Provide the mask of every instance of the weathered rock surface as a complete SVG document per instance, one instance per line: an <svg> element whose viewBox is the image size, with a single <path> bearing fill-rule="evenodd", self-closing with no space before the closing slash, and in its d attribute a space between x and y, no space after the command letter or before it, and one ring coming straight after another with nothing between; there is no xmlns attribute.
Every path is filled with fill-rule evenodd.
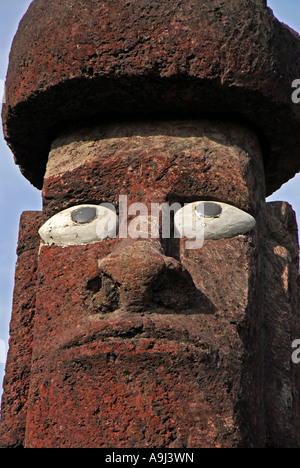
<svg viewBox="0 0 300 468"><path fill-rule="evenodd" d="M240 446L246 438L249 445L263 445L263 423L257 424L258 410L254 414L250 409L262 403L260 391L261 370L258 362L247 371L249 381L245 389L241 376L243 359L248 359L241 334L248 321L246 310L259 300L252 287L253 281L257 276L255 269L255 248L249 238L222 240L216 254L216 244L209 243L204 250L193 254L187 259L187 264L197 288L206 290L210 305L205 311L200 307L187 315L185 310L175 312L145 309L142 314L135 312L123 302L109 313L95 307L96 292L87 287L98 272L98 262L102 257L109 259L105 254L112 246L104 244L64 248L43 246L40 254L34 348L25 442L27 447L226 447ZM144 251L143 266L138 260L138 250L130 252L131 266L127 263L127 273L122 277L124 282L131 274L131 288L152 273L153 253ZM204 277L197 263L202 259L211 259L211 267ZM231 278L231 286L225 291L223 274L225 263ZM119 263L110 264L110 278L117 278ZM260 316L256 313L251 326L259 333ZM239 418L250 417L246 428L240 427ZM256 342L255 338L246 351L254 353ZM220 270L213 267L216 261L223 266ZM252 423L255 430L253 434L249 430ZM238 404L246 414L241 414Z"/></svg>
<svg viewBox="0 0 300 468"><path fill-rule="evenodd" d="M259 244L259 237L240 236L234 239L207 241L202 250L186 251L181 240L181 261L210 306L192 314L163 314L148 310L141 314L117 310L113 313L101 313L97 307L99 259L108 258L116 242L112 240L87 246L68 247L44 246L41 251L37 271L26 281L27 254L34 255L34 232L27 237L20 235L18 280L11 332L11 346L7 368L4 393L0 436L1 446L54 447L236 447L288 447L299 446L298 399L299 370L291 361L291 339L299 337L299 305L297 301L298 250L297 233L293 212L287 204L274 203L266 205L265 224L269 236ZM38 225L44 221L39 214L23 216L22 224L30 229L34 218ZM37 294L32 307L21 306L30 291L30 298ZM30 319L25 320L30 309ZM224 277L231 278L226 284ZM33 355L31 360L33 334Z"/></svg>
<svg viewBox="0 0 300 468"><path fill-rule="evenodd" d="M299 392L300 378L299 365L293 363L291 359L291 343L300 336L300 301L299 248L297 226L294 212L289 204L282 202L266 203L265 234L265 246L263 254L264 270L264 293L263 297L264 309L264 373L265 377L264 384L266 422L267 426L267 444L272 447L299 447L300 433L300 422L299 417L300 403Z"/></svg>
<svg viewBox="0 0 300 468"><path fill-rule="evenodd" d="M46 172L43 189L43 206L45 214L50 217L58 212L77 204L89 202L95 204L106 202L112 203L118 209L120 195L128 195L128 203L143 201L150 210L150 203L177 202L182 204L203 199L219 200L233 205L255 216L259 211L265 196L264 178L261 149L257 138L253 132L245 127L217 121L203 120L187 120L171 121L137 122L118 124L99 125L93 128L84 128L72 131L62 135L53 141Z"/></svg>
<svg viewBox="0 0 300 468"><path fill-rule="evenodd" d="M285 203L265 204L261 153L256 138L251 131L227 124L189 122L183 135L181 121L180 132L169 123L167 136L148 132L125 132L125 137L116 126L117 140L112 139L111 129L103 137L103 127L87 130L62 136L53 143L44 186L44 214L25 215L20 236L15 301L11 330L11 347L7 367L0 434L0 446L51 447L159 447L163 448L226 447L299 447L299 367L291 362L291 342L300 336L297 227L293 210ZM156 202L191 201L190 196L206 199L213 187L216 201L225 200L256 215L256 226L250 233L227 239L207 240L201 249L186 250L186 239L108 239L92 244L66 247L39 245L38 228L54 213L76 203L108 201L115 202L123 187L129 201Z"/></svg>
<svg viewBox="0 0 300 468"><path fill-rule="evenodd" d="M300 367L291 361L293 339L300 339L299 248L294 211L285 203L265 204L265 197L299 171L300 109L291 102L291 83L300 73L300 37L273 17L264 0L117 1L79 0L49 2L34 0L22 21L14 41L7 78L7 101L3 109L4 133L25 176L43 190L43 213L25 213L21 220L11 332L0 427L0 447L52 448L75 447L221 448L300 447L299 399ZM231 237L206 240L201 248L187 249L187 239L163 238L161 229L156 239L115 238L79 245L44 245L37 231L48 219L71 207L82 233L89 233L95 208L84 218L77 210L83 205L114 204L123 229L135 215L121 208L120 195L126 195L128 208L132 202L144 203L143 221L149 218L151 204L191 203L199 200L225 203L252 215L256 222L251 231ZM60 235L67 239L74 219L68 215L67 222L59 224Z"/></svg>
<svg viewBox="0 0 300 468"><path fill-rule="evenodd" d="M18 259L16 267L12 317L11 316L9 349L6 366L6 371L3 386L4 390L1 407L0 442L0 448L16 448L24 446L25 429L26 425L27 403L29 389L31 369L32 345L36 304L36 294L38 259L38 252L40 241L38 234L38 230L44 220L42 212L25 212L21 216L18 246Z"/></svg>
<svg viewBox="0 0 300 468"><path fill-rule="evenodd" d="M34 0L21 23L13 44L7 78L7 102L3 109L4 133L24 174L32 183L41 188L50 146L57 131L73 122L85 122L89 119L113 120L168 116L176 117L187 116L199 117L224 114L240 121L245 120L255 128L263 143L267 194L272 193L299 171L300 119L300 107L292 103L292 82L300 76L300 39L296 33L275 19L265 0L209 0L162 0L118 1L78 0L49 2Z"/></svg>

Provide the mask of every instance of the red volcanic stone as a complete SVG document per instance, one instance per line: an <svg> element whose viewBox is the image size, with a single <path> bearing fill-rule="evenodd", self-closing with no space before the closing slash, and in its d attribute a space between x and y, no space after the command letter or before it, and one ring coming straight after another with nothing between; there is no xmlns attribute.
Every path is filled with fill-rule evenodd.
<svg viewBox="0 0 300 468"><path fill-rule="evenodd" d="M291 359L291 343L300 336L300 303L299 248L296 216L290 205L283 202L266 203L265 246L263 254L264 272L263 284L264 284L263 298L265 314L264 323L265 342L264 371L264 395L267 432L267 445L274 448L287 447L299 447L300 433L300 423L299 419L300 403L299 393L300 379L300 373L299 364L294 364Z"/></svg>
<svg viewBox="0 0 300 468"><path fill-rule="evenodd" d="M183 448L188 447L299 447L299 367L291 362L291 341L299 337L299 303L297 230L293 210L285 203L266 204L257 220L257 229L249 235L214 241L206 241L202 249L186 251L183 239L178 252L183 268L189 273L200 296L192 310L161 311L153 305L137 313L127 307L122 301L111 308L100 309L99 294L103 292L103 259L109 266L109 275L120 289L126 284L118 283L119 265L109 260L129 246L131 268L126 272L125 281L132 274L132 281L148 281L153 254L143 249L143 272L138 261L142 242L110 240L90 245L63 248L55 246L39 246L37 230L43 220L41 213L29 213L22 216L9 356L6 372L0 429L0 447L120 447L124 448L139 447Z"/></svg>
<svg viewBox="0 0 300 468"><path fill-rule="evenodd" d="M11 448L23 447L25 434L27 404L31 367L33 329L36 301L36 292L38 257L38 250L40 242L38 230L44 221L42 213L36 212L26 212L21 215L18 248L18 259L16 267L12 317L10 325L10 338L5 377L3 386L4 390L1 407L0 440L0 447Z"/></svg>
<svg viewBox="0 0 300 468"><path fill-rule="evenodd" d="M51 147L43 189L44 213L27 213L22 216L18 252L10 344L3 395L0 434L0 447L53 448L71 447L170 448L299 447L299 399L300 367L291 363L292 341L299 338L299 247L294 213L286 203L265 204L264 163L267 194L272 192L299 170L299 109L291 103L291 84L300 71L299 36L275 19L263 0L235 0L115 1L77 0L49 2L34 0L21 23L13 45L7 80L7 101L3 111L5 135L25 175L40 188ZM201 199L226 202L254 214L257 226L245 235L206 241L201 249L186 250L185 239L134 240L108 239L93 244L65 247L41 244L37 230L46 218L76 203L112 202L116 207L121 193L128 195L128 202L188 202ZM147 116L151 122L128 130ZM221 125L207 115L223 115ZM116 125L115 119L130 121ZM153 119L166 118L156 125ZM229 121L239 119L239 127Z"/></svg>
<svg viewBox="0 0 300 468"><path fill-rule="evenodd" d="M300 40L296 33L275 19L265 0L228 0L224 2L217 0L176 0L172 1L150 0L107 1L89 0L54 1L34 0L21 22L12 47L6 85L7 99L3 110L4 134L23 173L35 185L41 189L50 145L57 132L72 123L90 120L108 120L166 116L197 117L217 114L247 122L256 130L263 146L267 194L272 193L299 171L300 108L292 103L292 82L300 76Z"/></svg>
<svg viewBox="0 0 300 468"><path fill-rule="evenodd" d="M261 149L255 134L246 127L212 120L172 120L168 121L136 122L99 125L92 128L85 127L61 134L52 144L43 186L43 203L44 213L49 217L65 208L82 203L111 203L118 209L120 195L128 195L128 208L132 202L143 201L150 211L150 204L167 202L182 204L201 199L221 201L235 206L256 216L265 198L264 176Z"/></svg>
<svg viewBox="0 0 300 468"><path fill-rule="evenodd" d="M258 302L253 290L255 248L250 239L243 237L208 243L203 253L194 251L186 263L197 287L205 292L214 277L215 285L209 297L211 307L205 310L196 307L192 312L181 311L162 313L154 308L138 313L120 308L108 312L95 308L94 298L97 292L95 277L98 273L98 261L105 258L112 249L114 240L93 245L63 248L44 246L41 250L39 260L39 278L30 389L28 402L25 446L29 448L50 447L149 447L237 447L244 444L261 446L263 442L263 421L258 421L260 412L252 412L253 405L257 409L262 402L260 381L261 377L260 353L255 361L257 365L250 364L247 353L257 348L257 339L250 340L246 348L241 333L248 326L247 309ZM230 270L232 287L225 290L222 298L216 293L224 278L220 271L211 267L207 278L197 266L200 258L209 258ZM255 321L251 322L253 329L258 330L262 317L255 313ZM137 254L129 251L133 272L138 259ZM118 265L111 264L111 277L117 277ZM244 382L243 369L249 379ZM247 423L243 426L240 421L242 417ZM143 250L146 260L150 261L147 255ZM244 369L244 358L248 364Z"/></svg>

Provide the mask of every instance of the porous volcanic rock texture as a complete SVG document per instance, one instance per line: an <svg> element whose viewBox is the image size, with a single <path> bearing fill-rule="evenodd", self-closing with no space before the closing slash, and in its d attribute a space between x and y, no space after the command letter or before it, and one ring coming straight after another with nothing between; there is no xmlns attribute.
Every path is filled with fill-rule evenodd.
<svg viewBox="0 0 300 468"><path fill-rule="evenodd" d="M178 311L143 308L139 313L130 308L118 308L104 313L98 305L104 291L90 290L88 286L97 274L98 261L113 247L109 243L104 250L102 245L63 248L43 246L39 258L39 279L30 387L27 413L25 445L31 447L215 447L262 446L264 442L264 427L262 417L262 376L260 344L262 323L260 297L252 286L258 279L255 245L250 237L220 241L216 253L216 244L209 242L204 250L196 251L186 260L186 265L205 300L206 307ZM131 284L151 273L151 257L143 251L145 261L141 264L138 256L143 241L136 241L131 252ZM252 330L246 349L242 334L250 326ZM231 279L230 287L224 288L224 266ZM117 277L117 262L110 272L112 280ZM199 262L207 271L206 278L200 276ZM254 317L248 317L247 308L252 309ZM217 260L220 270L214 267Z"/></svg>
<svg viewBox="0 0 300 468"><path fill-rule="evenodd" d="M299 171L300 107L292 103L292 83L300 74L300 43L298 34L276 20L264 0L165 0L104 0L78 0L47 2L43 0L34 0L21 22L12 47L6 85L7 96L3 111L4 133L24 174L32 183L41 189L50 146L57 129L76 121L119 119L146 116L205 116L209 114L226 115L238 121L245 120L259 132L263 146L267 194L271 194Z"/></svg>
<svg viewBox="0 0 300 468"><path fill-rule="evenodd" d="M299 407L300 403L299 396L300 380L299 365L293 363L291 359L291 344L300 334L300 319L299 315L300 305L299 249L297 224L294 212L289 204L284 202L266 203L265 234L265 246L263 254L264 262L263 298L264 308L264 369L265 381L264 385L265 399L265 410L267 425L267 443L271 447L299 447Z"/></svg>
<svg viewBox="0 0 300 468"><path fill-rule="evenodd" d="M21 215L18 246L18 260L16 266L12 316L10 326L9 350L6 365L6 371L3 386L3 393L1 409L0 447L21 448L24 444L28 395L31 369L33 327L36 304L36 294L38 259L38 253L40 242L38 234L38 229L44 221L43 214L39 212L25 212Z"/></svg>
<svg viewBox="0 0 300 468"><path fill-rule="evenodd" d="M292 209L287 203L265 204L261 150L256 136L245 127L211 121L164 122L159 132L155 123L100 127L63 134L53 142L43 190L44 212L24 215L21 224L15 298L11 330L11 345L7 368L0 436L1 446L34 448L59 447L104 447L219 448L299 447L299 367L291 362L291 342L299 337L299 267L297 227ZM46 218L67 207L86 202L110 201L117 204L117 196L123 190L131 201L138 199L149 207L150 201L191 201L197 197L225 201L254 214L257 226L250 233L232 238L206 241L201 249L186 250L186 239L109 239L89 245L63 247L40 244L37 230Z"/></svg>
<svg viewBox="0 0 300 468"><path fill-rule="evenodd" d="M128 195L128 204L141 201L147 205L150 214L151 203L176 202L183 204L201 199L224 201L248 212L255 216L259 213L265 194L264 176L260 145L256 135L245 126L212 120L170 120L166 121L144 121L127 122L86 127L62 133L52 144L43 186L43 207L45 214L49 217L62 210L81 203L111 203L118 209L120 195Z"/></svg>
<svg viewBox="0 0 300 468"><path fill-rule="evenodd" d="M148 310L141 314L118 311L112 314L101 314L98 307L100 284L95 281L99 274L98 261L113 252L115 241L65 248L43 246L40 253L37 271L37 250L32 250L33 232L28 238L26 247L24 235L20 244L9 357L6 372L0 431L0 447L265 447L299 447L299 441L299 377L298 366L291 363L291 341L299 336L299 305L297 301L298 255L297 231L292 210L287 204L267 203L264 217L269 235L258 249L256 236L243 236L233 239L206 242L203 249L187 252L182 244L182 261L206 300L206 310L202 309L201 313L163 314ZM31 229L34 221L38 226L42 221L41 214L33 213L23 216L21 223ZM34 271L28 272L28 261Z"/></svg>
<svg viewBox="0 0 300 468"><path fill-rule="evenodd" d="M291 361L293 339L299 339L299 250L296 220L291 207L285 203L265 204L265 198L299 171L300 107L292 103L292 83L300 74L300 43L298 34L276 20L264 0L102 0L57 0L53 2L34 0L21 22L12 47L6 85L6 101L2 112L5 137L23 174L38 188L43 188L43 213L24 213L21 219L10 342L1 411L0 446L35 448L90 447L225 448L300 447L299 402L300 367ZM186 238L124 239L120 236L85 245L63 247L42 243L37 229L57 212L81 204L112 203L120 216L119 195L126 195L128 203L140 202L149 209L152 203L189 203L202 200L227 203L254 216L257 225L246 234L206 241L202 248L187 249ZM122 217L122 227L133 215Z"/></svg>

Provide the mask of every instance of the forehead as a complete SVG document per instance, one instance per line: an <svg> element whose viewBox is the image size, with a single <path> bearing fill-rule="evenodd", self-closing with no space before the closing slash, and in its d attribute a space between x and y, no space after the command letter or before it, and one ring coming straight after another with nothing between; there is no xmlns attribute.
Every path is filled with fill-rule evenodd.
<svg viewBox="0 0 300 468"><path fill-rule="evenodd" d="M166 122L142 122L105 125L72 131L59 137L53 142L48 162L43 191L45 212L50 215L69 206L87 202L92 203L110 202L117 205L119 194L128 195L132 201L155 202L173 201L188 202L203 198L218 200L233 204L243 209L254 213L258 202L264 195L264 180L262 158L259 144L256 137L250 130L230 123L226 124L208 121L170 121Z"/></svg>

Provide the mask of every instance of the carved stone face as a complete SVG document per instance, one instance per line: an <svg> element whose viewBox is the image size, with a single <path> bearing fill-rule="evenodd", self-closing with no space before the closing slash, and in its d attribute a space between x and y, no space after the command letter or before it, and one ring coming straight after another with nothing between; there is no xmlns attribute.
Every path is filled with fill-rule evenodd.
<svg viewBox="0 0 300 468"><path fill-rule="evenodd" d="M203 226L208 239L232 239L226 242L248 241L249 236L241 236L253 231L256 217L264 200L264 186L261 154L257 139L249 130L235 125L204 121L175 121L173 122L139 123L101 126L93 129L74 131L55 140L49 158L44 187L44 210L46 214L56 213L40 231L45 242L65 247L96 242L107 243L103 234L103 223L108 225L107 238L116 238L111 252L107 257L98 259L98 278L89 278L88 283L97 284L93 299L95 313L100 314L120 310L124 312L135 311L153 313L211 313L218 305L213 295L203 292L203 272L201 268L195 269L199 252L190 252L185 238L192 225L191 218L200 219L199 229ZM151 222L154 206L160 207L169 206L169 226L165 236L162 232L162 225L158 229L158 234L154 239ZM132 238L130 229L137 220L150 220L144 236ZM175 218L175 228L179 226L182 230L179 240L174 227L174 205L178 208L188 205L183 209L179 209ZM77 212L82 217L93 210L92 219L81 222L74 218ZM111 203L112 210L106 210L107 218L97 205L101 203ZM120 206L120 200L126 196L126 209ZM162 216L157 218L157 224L164 222ZM193 213L184 217L190 206ZM206 212L201 213L201 205L206 206ZM116 227L119 214L120 232ZM199 251L201 244L190 249ZM208 213L213 209L217 209L213 215Z"/></svg>
<svg viewBox="0 0 300 468"><path fill-rule="evenodd" d="M186 204L204 200L227 205L252 215L257 221L256 228L242 234L205 241L201 249L186 249L187 239L170 237L162 239L161 230L156 238L121 238L117 231L115 238L102 238L73 245L41 244L38 265L37 310L28 415L27 446L43 445L38 434L48 433L48 439L62 446L70 440L75 414L80 422L76 436L78 446L85 444L88 438L90 446L133 446L206 447L224 444L227 438L234 439L239 426L233 415L237 396L249 390L241 384L239 367L244 358L250 370L260 365L250 354L246 357L241 331L250 321L256 329L260 322L259 272L260 267L257 256L264 199L262 159L258 142L252 132L236 125L204 121L168 122L104 125L93 129L76 131L62 136L53 142L45 178L43 193L45 215L52 223L61 212L67 213L69 221L80 225L78 229L87 229L95 219L83 219L82 205L97 205L110 202L120 217L120 229L134 220L133 214L120 213L119 197L127 195L128 208L132 203L143 203L150 215L151 203ZM252 405L260 404L260 392L256 389L246 401ZM249 348L255 348L257 341L255 337ZM48 418L56 422L46 428Z"/></svg>
<svg viewBox="0 0 300 468"><path fill-rule="evenodd" d="M0 428L0 447L192 447L299 447L299 371L290 366L291 338L299 339L299 264L297 228L293 211L286 203L265 204L265 191L269 195L299 171L300 115L291 99L291 84L300 73L300 43L293 31L278 22L264 0L245 0L125 1L112 0L50 1L35 0L22 20L12 48L6 83L6 101L2 113L5 136L24 175L43 192L43 213L25 213L21 220L10 344ZM263 139L264 162L255 132L233 122L188 120L120 123L116 119L171 116L220 116L227 114L253 123ZM181 205L169 224L185 233L181 236L164 236L164 229L151 220L144 228L152 204ZM197 248L188 248L187 233L194 229L194 219L181 217L190 205L206 232L205 243ZM147 233L150 227L159 232L157 236L137 238L121 235L129 223ZM119 196L126 196L128 207L137 202L143 210L142 218L136 222L136 213L122 210ZM210 218L196 208L205 201L222 206L213 207ZM106 236L108 219L102 209L104 203L112 207L110 237ZM49 138L60 125L65 132L54 140L48 156ZM68 121L95 126L66 131ZM117 218L121 224L113 236Z"/></svg>

